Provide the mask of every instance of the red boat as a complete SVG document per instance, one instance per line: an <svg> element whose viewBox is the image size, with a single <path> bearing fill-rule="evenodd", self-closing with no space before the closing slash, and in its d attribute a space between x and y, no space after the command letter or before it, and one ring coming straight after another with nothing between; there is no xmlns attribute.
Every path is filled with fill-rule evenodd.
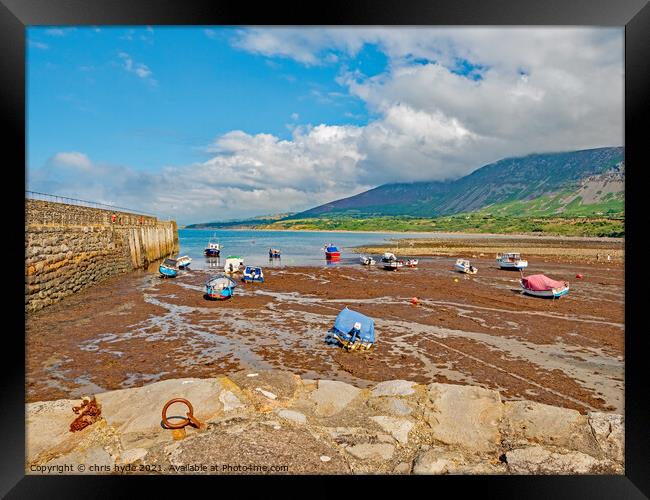
<svg viewBox="0 0 650 500"><path fill-rule="evenodd" d="M336 260L340 259L340 252L337 247L332 244L331 244L326 247L325 251L326 259L331 260Z"/></svg>

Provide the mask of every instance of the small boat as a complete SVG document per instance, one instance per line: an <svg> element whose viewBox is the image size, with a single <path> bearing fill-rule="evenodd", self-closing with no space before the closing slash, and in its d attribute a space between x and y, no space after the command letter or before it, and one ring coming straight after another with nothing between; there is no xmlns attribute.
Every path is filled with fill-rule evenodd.
<svg viewBox="0 0 650 500"><path fill-rule="evenodd" d="M247 282L258 282L263 283L264 281L263 270L259 267L246 266L242 277L242 281Z"/></svg>
<svg viewBox="0 0 650 500"><path fill-rule="evenodd" d="M333 327L328 332L325 342L339 344L348 350L366 350L371 348L375 342L374 321L370 318L360 313L351 310L346 307L338 314Z"/></svg>
<svg viewBox="0 0 650 500"><path fill-rule="evenodd" d="M218 274L210 278L205 285L205 296L211 299L222 300L230 298L233 296L233 291L237 284L234 280L227 276L222 274Z"/></svg>
<svg viewBox="0 0 650 500"><path fill-rule="evenodd" d="M470 274L476 274L478 270L477 268L471 265L469 260L465 259L457 259L457 260L454 266L455 270L463 273Z"/></svg>
<svg viewBox="0 0 650 500"><path fill-rule="evenodd" d="M281 251L278 249L270 248L269 251L269 257L270 259L277 258L281 258Z"/></svg>
<svg viewBox="0 0 650 500"><path fill-rule="evenodd" d="M238 256L227 256L224 265L224 272L229 273L235 273L240 271L240 268L244 265L244 261L242 257Z"/></svg>
<svg viewBox="0 0 650 500"><path fill-rule="evenodd" d="M497 263L501 269L518 269L518 270L526 268L528 265L528 261L521 258L520 254L515 252L508 252L510 253L497 254L496 259Z"/></svg>
<svg viewBox="0 0 650 500"><path fill-rule="evenodd" d="M192 260L188 255L183 255L185 256L178 257L176 260L178 268L183 269L183 268L187 268L191 264Z"/></svg>
<svg viewBox="0 0 650 500"><path fill-rule="evenodd" d="M569 283L565 281L556 281L542 274L527 276L529 277L524 277L522 272L522 276L520 283L524 293L532 296L546 298L558 298L569 293Z"/></svg>
<svg viewBox="0 0 650 500"><path fill-rule="evenodd" d="M365 256L361 256L360 259L361 264L366 266L375 265L376 263L375 259L371 258L373 257Z"/></svg>
<svg viewBox="0 0 650 500"><path fill-rule="evenodd" d="M209 257L220 257L221 246L216 240L214 236L210 238L207 246L204 251L204 254Z"/></svg>
<svg viewBox="0 0 650 500"><path fill-rule="evenodd" d="M164 277L176 277L178 273L178 268L177 261L173 259L165 259L163 263L160 264L159 269L160 274Z"/></svg>
<svg viewBox="0 0 650 500"><path fill-rule="evenodd" d="M340 253L339 249L331 243L325 248L325 253L326 259L331 260L335 260L339 259L341 254Z"/></svg>
<svg viewBox="0 0 650 500"><path fill-rule="evenodd" d="M381 262L384 268L390 270L396 270L404 266L404 261L398 259L393 253L387 252L382 255Z"/></svg>
<svg viewBox="0 0 650 500"><path fill-rule="evenodd" d="M406 267L413 268L417 267L419 261L417 260L419 259L408 259L404 262L404 266Z"/></svg>

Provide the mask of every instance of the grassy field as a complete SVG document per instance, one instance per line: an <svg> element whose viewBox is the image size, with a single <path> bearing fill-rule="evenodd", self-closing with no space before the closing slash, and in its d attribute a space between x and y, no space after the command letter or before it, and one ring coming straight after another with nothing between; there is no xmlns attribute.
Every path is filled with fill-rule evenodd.
<svg viewBox="0 0 650 500"><path fill-rule="evenodd" d="M427 232L436 231L443 232L490 233L506 234L519 233L543 234L567 236L624 237L624 217L587 216L561 217L556 216L538 217L519 217L474 213L470 214L435 218L393 217L373 217L369 218L343 217L332 217L286 220L258 227L267 229L320 230Z"/></svg>

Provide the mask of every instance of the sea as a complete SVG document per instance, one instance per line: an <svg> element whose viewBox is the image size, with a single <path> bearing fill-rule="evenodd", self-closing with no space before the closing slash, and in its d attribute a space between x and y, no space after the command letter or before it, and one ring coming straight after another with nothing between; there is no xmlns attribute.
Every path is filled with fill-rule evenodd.
<svg viewBox="0 0 650 500"><path fill-rule="evenodd" d="M243 257L245 265L272 267L293 266L333 266L358 265L360 253L353 247L380 244L395 244L394 240L404 238L431 238L431 234L415 233L338 232L310 231L225 230L179 229L179 255L189 255L192 259L192 269L208 269L221 267L228 255ZM204 255L204 250L211 238L223 246L219 258L209 258ZM324 247L331 243L338 247L341 253L341 259L336 262L328 262L325 258ZM280 249L281 259L269 259L269 248Z"/></svg>

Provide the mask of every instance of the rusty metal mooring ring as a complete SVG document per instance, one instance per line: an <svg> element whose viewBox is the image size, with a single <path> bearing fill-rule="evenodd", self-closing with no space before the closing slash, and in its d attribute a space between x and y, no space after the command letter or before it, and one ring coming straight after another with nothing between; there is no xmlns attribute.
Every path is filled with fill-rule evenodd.
<svg viewBox="0 0 650 500"><path fill-rule="evenodd" d="M191 425L197 428L201 427L201 423L193 416L193 408L190 402L183 398L176 398L167 402L164 406L162 412L162 419L163 423L167 429L178 429L183 428L188 425ZM179 402L184 404L188 407L187 418L176 424L171 424L167 418L166 412L169 406L177 402Z"/></svg>

